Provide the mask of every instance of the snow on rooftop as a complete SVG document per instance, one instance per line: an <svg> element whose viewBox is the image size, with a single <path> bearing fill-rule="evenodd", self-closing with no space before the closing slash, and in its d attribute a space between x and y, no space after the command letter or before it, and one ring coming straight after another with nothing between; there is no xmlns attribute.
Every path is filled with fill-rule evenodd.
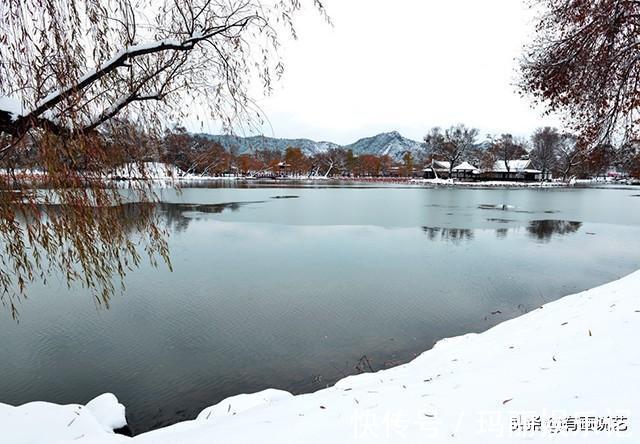
<svg viewBox="0 0 640 444"><path fill-rule="evenodd" d="M432 168L440 169L444 169L449 170L451 166L451 162L447 161L432 160Z"/></svg>
<svg viewBox="0 0 640 444"><path fill-rule="evenodd" d="M233 397L203 411L196 420L183 422L131 438L113 434L104 428L105 423L116 425L106 413L76 405L61 406L47 403L32 403L17 407L0 404L0 441L15 444L38 443L158 444L263 443L349 443L356 442L397 443L546 443L552 441L591 443L630 442L640 428L640 348L636 345L640 332L640 271L617 281L549 303L518 318L506 321L481 334L470 334L441 341L411 362L388 370L347 377L332 387L310 394L295 396L275 390ZM566 432L552 435L549 419L580 424L579 418L592 416L602 423L621 426L627 432ZM513 422L535 420L541 418L541 431L512 430ZM116 400L107 396L105 410L120 411Z"/></svg>
<svg viewBox="0 0 640 444"><path fill-rule="evenodd" d="M521 160L508 160L505 165L505 161L501 160L496 161L493 167L493 171L498 172L507 172L507 168L506 164L508 164L510 172L522 172L532 169L532 164L531 160Z"/></svg>
<svg viewBox="0 0 640 444"><path fill-rule="evenodd" d="M465 161L459 165L453 168L454 171L472 171L477 170L477 168L469 163Z"/></svg>

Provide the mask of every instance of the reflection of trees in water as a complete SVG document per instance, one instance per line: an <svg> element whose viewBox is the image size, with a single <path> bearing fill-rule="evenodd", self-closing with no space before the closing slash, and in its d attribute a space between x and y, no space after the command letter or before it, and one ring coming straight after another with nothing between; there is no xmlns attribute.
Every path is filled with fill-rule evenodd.
<svg viewBox="0 0 640 444"><path fill-rule="evenodd" d="M543 240L547 241L551 239L553 235L565 235L577 232L582 227L582 222L559 220L537 220L530 222L527 230L530 235L538 240Z"/></svg>
<svg viewBox="0 0 640 444"><path fill-rule="evenodd" d="M239 210L243 206L251 204L264 203L264 201L249 201L247 202L234 202L215 204L195 204L175 203L161 202L157 204L157 211L160 217L164 219L167 228L171 231L180 232L184 231L188 228L189 224L195 217L186 216L185 213L220 214L227 210L235 212Z"/></svg>
<svg viewBox="0 0 640 444"><path fill-rule="evenodd" d="M165 236L166 232L159 226L154 204L148 202L132 203L123 202L122 196L116 190L98 191L72 188L53 193L40 192L29 205L8 200L1 203L12 217L2 219L3 228L0 238L1 263L0 272L0 308L8 309L14 319L18 318L17 300L26 296L32 285L37 282L46 284L53 275L70 285L77 284L88 291L97 304L108 307L110 299L118 287L123 288L126 274L138 267L145 255L154 266L162 260L170 267L168 247ZM64 191L70 195L61 196Z"/></svg>
<svg viewBox="0 0 640 444"><path fill-rule="evenodd" d="M192 218L207 213L218 214L227 210L238 211L242 206L261 202L235 202L216 204L158 203L151 201L126 202L118 189L110 195L100 195L93 193L90 197L76 196L66 197L66 203L51 202L59 195L48 196L44 193L30 205L19 206L15 203L27 195L22 193L0 195L1 204L13 212L12 220L4 219L0 221L5 228L0 239L1 260L0 265L0 307L9 309L13 317L17 318L18 312L16 303L20 297L25 296L28 286L35 281L46 283L50 276L62 276L70 286L77 282L88 290L99 305L108 306L117 284L124 289L124 278L127 273L137 268L143 258L142 251L154 267L161 260L171 267L166 235L171 232L179 232L187 229ZM86 191L72 189L68 193ZM75 201L76 205L69 205L67 201Z"/></svg>
<svg viewBox="0 0 640 444"><path fill-rule="evenodd" d="M559 220L535 220L529 222L526 229L529 236L537 240L544 241L550 241L554 235L562 236L572 234L578 231L582 227L582 222ZM423 225L422 230L430 241L442 240L451 241L455 243L465 240L473 240L475 236L475 229L462 228L428 227ZM507 238L509 232L520 230L520 227L501 227L494 230L497 239L502 240ZM496 222L502 223L501 219Z"/></svg>
<svg viewBox="0 0 640 444"><path fill-rule="evenodd" d="M249 201L245 202L234 202L215 204L173 204L180 207L184 211L197 212L202 213L217 214L221 213L226 210L238 211L242 206L251 204L264 203L264 201Z"/></svg>
<svg viewBox="0 0 640 444"><path fill-rule="evenodd" d="M185 211L176 204L162 202L157 204L156 208L160 219L165 225L169 232L184 232L188 227L191 219L183 215Z"/></svg>
<svg viewBox="0 0 640 444"><path fill-rule="evenodd" d="M456 243L465 240L472 240L474 237L474 233L472 229L451 228L435 227L431 227L423 226L422 228L423 232L427 235L428 239L432 241L438 239L450 241Z"/></svg>

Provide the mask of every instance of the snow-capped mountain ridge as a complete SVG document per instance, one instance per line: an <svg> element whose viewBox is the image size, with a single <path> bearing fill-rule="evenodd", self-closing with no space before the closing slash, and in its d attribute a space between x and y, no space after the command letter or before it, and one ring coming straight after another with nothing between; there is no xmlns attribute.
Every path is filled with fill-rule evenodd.
<svg viewBox="0 0 640 444"><path fill-rule="evenodd" d="M421 143L404 137L397 131L390 131L392 132L382 133L375 136L361 139L352 144L345 147L353 150L354 154L374 154L379 156L388 155L397 160L401 160L403 156L406 152L410 152L415 157L423 151L423 147Z"/></svg>
<svg viewBox="0 0 640 444"><path fill-rule="evenodd" d="M351 149L355 155L370 154L379 155L388 155L396 160L401 160L405 152L410 152L415 157L423 150L422 143L403 137L398 131L392 131L361 139L349 145L341 145L327 141L315 141L308 139L295 139L275 138L263 136L256 136L244 137L228 135L219 135L201 134L199 135L216 141L229 150L233 149L239 154L250 153L264 149L284 151L289 147L299 147L307 155L319 154L335 148Z"/></svg>
<svg viewBox="0 0 640 444"><path fill-rule="evenodd" d="M284 151L289 147L299 147L307 155L311 155L328 151L330 149L339 147L339 145L328 141L322 141L318 142L308 139L301 138L299 139L274 138L265 136L254 136L244 137L232 135L221 135L199 134L201 136L216 141L228 150L234 150L239 154L252 153L256 151L266 149L271 150Z"/></svg>

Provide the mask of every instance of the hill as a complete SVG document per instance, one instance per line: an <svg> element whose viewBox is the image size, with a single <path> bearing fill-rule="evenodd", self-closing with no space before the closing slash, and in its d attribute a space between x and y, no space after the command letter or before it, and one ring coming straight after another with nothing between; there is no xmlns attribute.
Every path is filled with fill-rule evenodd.
<svg viewBox="0 0 640 444"><path fill-rule="evenodd" d="M243 137L231 135L221 135L199 134L199 136L214 140L229 150L234 149L239 154L252 153L258 150L266 149L284 151L289 147L300 147L305 154L310 156L336 148L352 149L355 155L367 154L382 155L388 155L395 160L401 160L405 152L410 151L416 158L423 149L421 143L404 137L396 131L392 131L361 139L351 144L342 146L328 141L315 141L303 138L298 139L275 138L264 136L257 136Z"/></svg>

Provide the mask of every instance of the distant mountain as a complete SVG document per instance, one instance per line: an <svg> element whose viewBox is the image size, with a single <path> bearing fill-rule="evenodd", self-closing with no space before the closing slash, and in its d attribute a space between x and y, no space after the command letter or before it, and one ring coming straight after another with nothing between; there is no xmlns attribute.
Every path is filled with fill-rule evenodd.
<svg viewBox="0 0 640 444"><path fill-rule="evenodd" d="M299 147L307 155L312 155L325 152L333 148L340 148L337 144L324 141L318 142L307 139L285 139L262 136L243 137L230 135L221 135L199 134L201 136L216 141L228 150L232 149L236 149L239 154L252 153L258 150L265 150L263 149L275 150L284 152L289 147Z"/></svg>
<svg viewBox="0 0 640 444"><path fill-rule="evenodd" d="M382 155L388 155L396 160L401 160L405 152L410 151L415 158L422 150L421 143L404 137L396 131L392 131L371 137L361 139L349 145L342 146L328 141L317 142L309 139L284 139L261 136L242 137L227 135L220 135L200 134L200 136L216 141L227 149L236 149L239 154L250 153L264 149L284 151L289 147L299 147L307 156L325 152L333 148L341 148L350 149L357 155L367 154Z"/></svg>
<svg viewBox="0 0 640 444"><path fill-rule="evenodd" d="M423 150L422 145L418 142L404 137L396 131L384 133L371 137L361 139L354 143L345 147L353 150L354 154L372 154L380 156L384 155L388 155L396 160L401 160L403 156L406 152L411 152L414 158Z"/></svg>

